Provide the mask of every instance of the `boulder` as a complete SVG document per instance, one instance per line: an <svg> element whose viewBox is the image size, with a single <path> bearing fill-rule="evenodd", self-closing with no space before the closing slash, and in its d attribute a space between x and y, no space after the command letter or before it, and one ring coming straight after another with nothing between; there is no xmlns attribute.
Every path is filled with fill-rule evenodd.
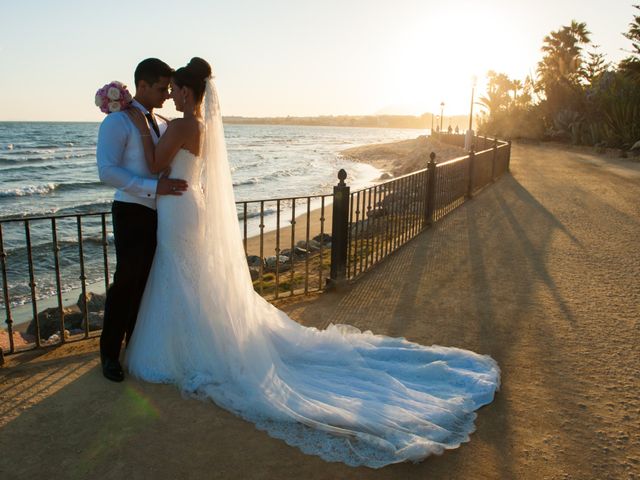
<svg viewBox="0 0 640 480"><path fill-rule="evenodd" d="M99 312L89 312L88 318L89 324L89 331L94 331L103 329L103 324L104 316L103 311ZM83 320L80 328L84 331L84 322Z"/></svg>
<svg viewBox="0 0 640 480"><path fill-rule="evenodd" d="M640 150L640 140L633 144L633 145L630 149L631 151Z"/></svg>
<svg viewBox="0 0 640 480"><path fill-rule="evenodd" d="M105 305L106 295L102 294L97 294L89 291L86 295L86 301L89 312L99 312L104 311ZM84 313L84 303L82 300L82 292L77 300L77 305L82 313Z"/></svg>
<svg viewBox="0 0 640 480"><path fill-rule="evenodd" d="M328 243L332 242L332 236L328 234L324 233L325 234L320 234L314 237L313 240L317 242L325 244Z"/></svg>
<svg viewBox="0 0 640 480"><path fill-rule="evenodd" d="M351 226L351 235L356 235L356 234L360 235L364 233L367 229L369 226L369 219L365 219L358 222L353 222Z"/></svg>
<svg viewBox="0 0 640 480"><path fill-rule="evenodd" d="M47 340L52 335L60 331L60 312L57 307L53 307L44 310L38 313L38 319L40 327L40 337ZM63 307L65 329L69 329L82 328L83 320L83 315L80 309L76 304L70 307ZM36 332L36 321L32 320L28 325L26 333L28 335L35 336Z"/></svg>
<svg viewBox="0 0 640 480"><path fill-rule="evenodd" d="M61 335L59 331L52 335L47 339L43 342L46 344L52 345L53 344L60 343L61 339ZM68 339L70 335L70 331L65 329L64 334L64 339Z"/></svg>
<svg viewBox="0 0 640 480"><path fill-rule="evenodd" d="M304 247L295 246L293 250L293 254L291 249L284 249L280 251L280 255L283 256L287 257L290 259L291 257L298 258L305 257L307 253L307 249L303 248Z"/></svg>
<svg viewBox="0 0 640 480"><path fill-rule="evenodd" d="M392 192L393 193L388 193L382 200L380 203L383 209L388 211L392 209L394 205L394 202L396 194Z"/></svg>
<svg viewBox="0 0 640 480"><path fill-rule="evenodd" d="M259 268L261 265L264 266L264 262L262 258L260 256L254 255L250 255L248 256L247 257L247 262L249 267Z"/></svg>
<svg viewBox="0 0 640 480"><path fill-rule="evenodd" d="M321 245L318 241L312 240L308 241L310 242L303 241L299 241L296 245L297 248L303 250L307 251L307 250L311 253L315 252L319 250Z"/></svg>
<svg viewBox="0 0 640 480"><path fill-rule="evenodd" d="M367 217L370 218L377 218L385 216L387 214L384 208L377 208L367 211Z"/></svg>
<svg viewBox="0 0 640 480"><path fill-rule="evenodd" d="M379 180L388 180L393 178L393 177L390 173L386 172L384 172L379 178Z"/></svg>
<svg viewBox="0 0 640 480"><path fill-rule="evenodd" d="M265 259L266 267L271 270L275 270L276 266L276 256L270 256ZM289 257L283 255L279 255L278 258L279 265L278 266L280 270L281 270L283 266L289 263L290 261Z"/></svg>
<svg viewBox="0 0 640 480"><path fill-rule="evenodd" d="M251 280L254 281L258 279L260 275L260 272L259 268L253 267L249 267L249 271L251 276Z"/></svg>

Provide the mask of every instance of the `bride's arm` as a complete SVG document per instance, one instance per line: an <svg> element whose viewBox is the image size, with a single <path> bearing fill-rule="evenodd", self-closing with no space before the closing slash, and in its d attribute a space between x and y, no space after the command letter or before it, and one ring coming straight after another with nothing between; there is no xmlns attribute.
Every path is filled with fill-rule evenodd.
<svg viewBox="0 0 640 480"><path fill-rule="evenodd" d="M169 167L174 157L178 151L183 145L186 132L182 119L177 119L170 122L169 123L166 131L159 141L157 145L154 144L149 128L148 122L140 110L136 109L129 109L127 112L140 133L147 165L149 169L152 173L159 173L165 170Z"/></svg>

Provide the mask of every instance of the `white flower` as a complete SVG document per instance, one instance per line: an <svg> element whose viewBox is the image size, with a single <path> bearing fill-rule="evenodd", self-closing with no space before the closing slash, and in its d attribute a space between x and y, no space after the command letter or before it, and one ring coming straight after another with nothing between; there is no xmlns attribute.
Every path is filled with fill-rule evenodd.
<svg viewBox="0 0 640 480"><path fill-rule="evenodd" d="M103 102L102 96L101 96L98 94L96 94L95 97L95 103L98 107L102 106L102 100Z"/></svg>
<svg viewBox="0 0 640 480"><path fill-rule="evenodd" d="M112 101L111 103L110 101L108 105L110 113L111 112L117 112L121 110L121 106L119 102L117 101Z"/></svg>
<svg viewBox="0 0 640 480"><path fill-rule="evenodd" d="M107 93L108 98L111 100L117 100L121 98L121 94L119 89L115 87L110 87Z"/></svg>

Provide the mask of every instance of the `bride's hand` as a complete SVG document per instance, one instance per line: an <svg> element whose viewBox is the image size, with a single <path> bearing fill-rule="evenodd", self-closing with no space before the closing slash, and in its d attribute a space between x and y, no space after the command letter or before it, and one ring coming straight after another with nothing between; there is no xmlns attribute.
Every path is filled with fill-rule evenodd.
<svg viewBox="0 0 640 480"><path fill-rule="evenodd" d="M142 112L137 108L133 107L126 110L127 115L129 116L133 123L139 131L141 135L145 135L150 134L149 126L147 120Z"/></svg>

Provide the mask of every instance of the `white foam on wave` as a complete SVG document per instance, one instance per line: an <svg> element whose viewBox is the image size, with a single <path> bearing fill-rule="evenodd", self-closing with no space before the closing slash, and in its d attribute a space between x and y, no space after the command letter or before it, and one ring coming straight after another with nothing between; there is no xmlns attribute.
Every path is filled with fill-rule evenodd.
<svg viewBox="0 0 640 480"><path fill-rule="evenodd" d="M59 185L55 183L47 183L49 184L35 185L29 185L22 187L0 190L0 197L19 197L33 195L44 195L49 193L55 190Z"/></svg>

